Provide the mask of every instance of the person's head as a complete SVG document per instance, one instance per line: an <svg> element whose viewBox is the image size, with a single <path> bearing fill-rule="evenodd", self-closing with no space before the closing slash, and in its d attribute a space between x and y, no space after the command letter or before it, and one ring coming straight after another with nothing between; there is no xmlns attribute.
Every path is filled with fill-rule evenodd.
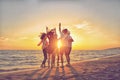
<svg viewBox="0 0 120 80"><path fill-rule="evenodd" d="M67 34L68 33L68 29L64 29L63 28L62 33Z"/></svg>
<svg viewBox="0 0 120 80"><path fill-rule="evenodd" d="M40 37L41 41L42 40L47 38L47 34L46 33L42 33Z"/></svg>
<svg viewBox="0 0 120 80"><path fill-rule="evenodd" d="M51 40L54 36L54 32L51 31L46 34L50 37L48 38L51 38Z"/></svg>
<svg viewBox="0 0 120 80"><path fill-rule="evenodd" d="M50 30L52 31L50 32L56 32L56 28L54 28Z"/></svg>
<svg viewBox="0 0 120 80"><path fill-rule="evenodd" d="M51 31L47 33L49 34L48 35L52 36L52 35L55 33Z"/></svg>

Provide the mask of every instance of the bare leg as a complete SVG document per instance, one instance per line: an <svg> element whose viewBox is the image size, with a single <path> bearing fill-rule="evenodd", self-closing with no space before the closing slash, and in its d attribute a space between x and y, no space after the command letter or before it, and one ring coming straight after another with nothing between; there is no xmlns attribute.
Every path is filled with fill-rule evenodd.
<svg viewBox="0 0 120 80"><path fill-rule="evenodd" d="M59 53L60 53L58 49L57 51L57 66L59 66Z"/></svg>
<svg viewBox="0 0 120 80"><path fill-rule="evenodd" d="M61 67L63 67L63 58L64 48L63 46L60 50L60 54L61 62Z"/></svg>
<svg viewBox="0 0 120 80"><path fill-rule="evenodd" d="M70 64L70 57L71 47L68 47L65 52L66 59L68 64Z"/></svg>
<svg viewBox="0 0 120 80"><path fill-rule="evenodd" d="M70 64L70 58L68 54L65 54L67 62L67 64Z"/></svg>

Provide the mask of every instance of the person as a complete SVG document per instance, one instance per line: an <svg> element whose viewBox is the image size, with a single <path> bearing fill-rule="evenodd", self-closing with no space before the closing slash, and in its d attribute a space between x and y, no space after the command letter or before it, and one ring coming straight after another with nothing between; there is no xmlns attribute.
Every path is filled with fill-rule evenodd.
<svg viewBox="0 0 120 80"><path fill-rule="evenodd" d="M48 27L46 27L47 36L49 40L48 53L48 67L50 67L50 61L51 59L51 68L55 66L55 58L56 50L57 42L57 38L56 29L55 28L50 30L51 31L48 31ZM50 57L51 57L52 58L50 58Z"/></svg>
<svg viewBox="0 0 120 80"><path fill-rule="evenodd" d="M72 37L70 35L70 31L67 31L65 34L67 35L65 39L67 44L65 50L65 54L67 62L68 67L70 64L70 54L72 47L72 42L74 41Z"/></svg>
<svg viewBox="0 0 120 80"><path fill-rule="evenodd" d="M59 29L61 42L63 43L61 48L60 49L61 62L61 66L64 67L63 64L63 54L65 54L68 66L70 63L70 54L72 47L72 42L74 41L70 35L70 31L69 33L68 29L63 29L61 32L61 23L59 23Z"/></svg>
<svg viewBox="0 0 120 80"><path fill-rule="evenodd" d="M44 57L44 58L42 62L41 67L45 67L46 59L47 61L47 47L48 47L47 34L46 33L42 33L42 34L43 35L39 36L41 40L38 44L39 47L42 43L42 49Z"/></svg>

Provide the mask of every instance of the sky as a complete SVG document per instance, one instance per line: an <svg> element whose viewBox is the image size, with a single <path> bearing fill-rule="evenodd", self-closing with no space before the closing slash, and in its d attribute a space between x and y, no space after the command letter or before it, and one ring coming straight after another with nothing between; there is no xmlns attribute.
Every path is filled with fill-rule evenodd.
<svg viewBox="0 0 120 80"><path fill-rule="evenodd" d="M8 50L40 50L42 46L38 47L37 44L38 44L40 40L38 36L41 32L45 32L45 27L48 26L50 30L51 29L56 27L58 35L59 35L58 29L58 25L60 21L62 25L62 29L68 28L67 29L71 32L71 36L72 36L74 40L73 45L73 50L84 50L103 49L115 47L120 47L120 19L120 1L118 0L0 0L0 49L3 50L7 49Z"/></svg>

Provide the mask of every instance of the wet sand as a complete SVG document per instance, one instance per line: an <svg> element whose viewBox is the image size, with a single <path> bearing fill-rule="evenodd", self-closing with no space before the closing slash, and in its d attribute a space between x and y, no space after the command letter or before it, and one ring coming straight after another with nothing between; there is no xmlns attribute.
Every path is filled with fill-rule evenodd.
<svg viewBox="0 0 120 80"><path fill-rule="evenodd" d="M14 71L6 73L0 73L0 80L120 80L120 55L115 55L117 56L114 56L103 58L90 60L77 62L78 63L72 63L71 66L64 66L64 68L59 67L55 67L51 69L46 67L47 68L37 68L25 70L18 71Z"/></svg>

